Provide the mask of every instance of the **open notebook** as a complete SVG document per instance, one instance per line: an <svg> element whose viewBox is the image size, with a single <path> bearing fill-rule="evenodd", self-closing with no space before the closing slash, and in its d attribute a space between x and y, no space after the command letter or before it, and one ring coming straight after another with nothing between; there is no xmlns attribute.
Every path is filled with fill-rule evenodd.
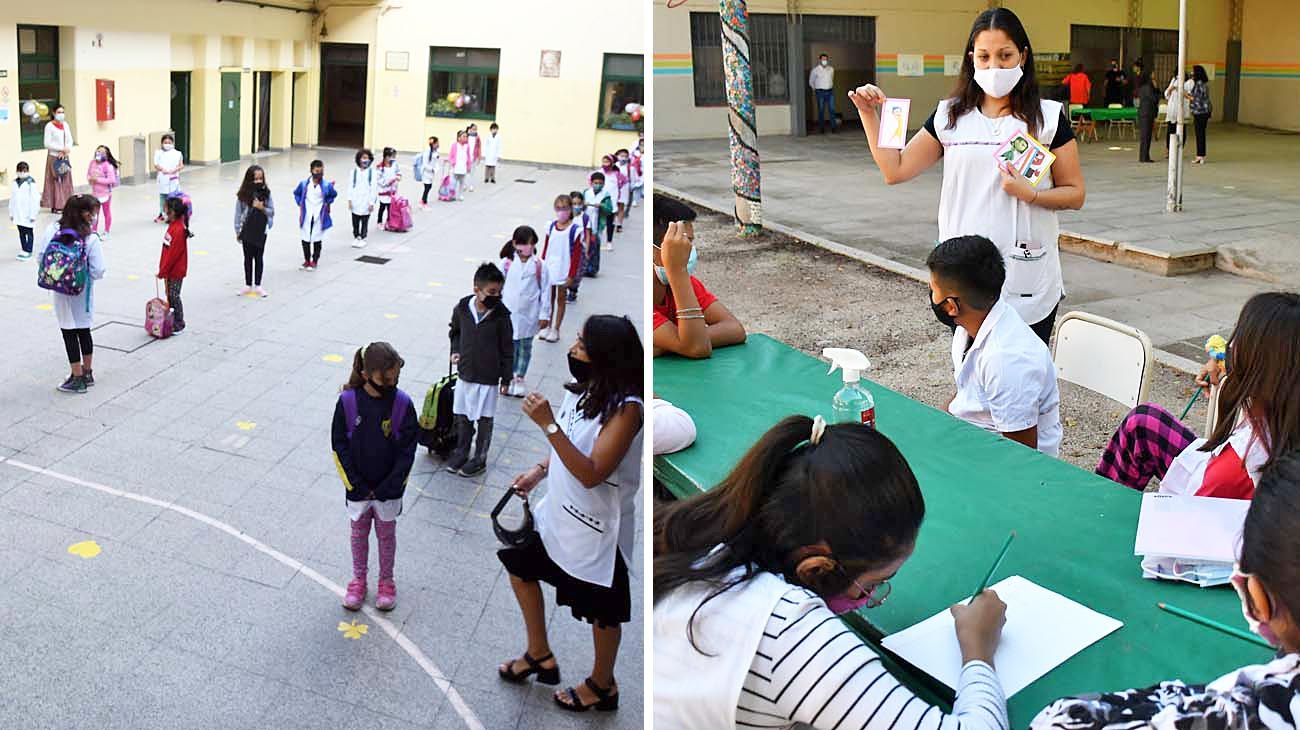
<svg viewBox="0 0 1300 730"><path fill-rule="evenodd" d="M1121 622L1103 615L1019 576L1011 576L991 587L1007 605L1006 621L994 663L1006 696L1010 697L1087 647L1121 627ZM956 690L962 662L951 613L946 610L909 628L886 637L882 642L885 647L936 679Z"/></svg>

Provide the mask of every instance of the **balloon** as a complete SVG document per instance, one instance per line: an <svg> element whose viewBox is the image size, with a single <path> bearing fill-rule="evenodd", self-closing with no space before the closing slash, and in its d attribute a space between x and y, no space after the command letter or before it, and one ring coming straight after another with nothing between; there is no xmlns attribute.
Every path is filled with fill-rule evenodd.
<svg viewBox="0 0 1300 730"><path fill-rule="evenodd" d="M27 101L22 103L21 111L24 116L35 117L36 108L33 101Z"/></svg>
<svg viewBox="0 0 1300 730"><path fill-rule="evenodd" d="M461 96L460 92L451 92L447 94L446 99L449 102L456 102L459 97Z"/></svg>
<svg viewBox="0 0 1300 730"><path fill-rule="evenodd" d="M635 122L640 120L642 117L642 113L640 109L637 109L630 113L630 119Z"/></svg>
<svg viewBox="0 0 1300 730"><path fill-rule="evenodd" d="M454 102L455 106L459 109L459 108L463 108L465 101L464 97L458 96Z"/></svg>
<svg viewBox="0 0 1300 730"><path fill-rule="evenodd" d="M625 113L632 114L640 109L640 104L633 102L626 104L625 109L624 108Z"/></svg>

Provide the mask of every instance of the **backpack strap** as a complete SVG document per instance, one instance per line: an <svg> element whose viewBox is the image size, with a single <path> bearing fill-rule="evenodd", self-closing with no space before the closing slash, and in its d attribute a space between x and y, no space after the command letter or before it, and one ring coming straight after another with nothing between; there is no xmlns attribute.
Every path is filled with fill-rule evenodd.
<svg viewBox="0 0 1300 730"><path fill-rule="evenodd" d="M539 289L541 288L542 284L542 270L541 261L534 256L535 266L535 273Z"/></svg>
<svg viewBox="0 0 1300 730"><path fill-rule="evenodd" d="M392 412L390 417L392 437L397 440L408 406L413 405L410 397L404 390L396 389L395 396Z"/></svg>
<svg viewBox="0 0 1300 730"><path fill-rule="evenodd" d="M355 391L352 389L345 389L340 396L340 400L343 404L347 437L350 441L355 429L357 417L357 400Z"/></svg>

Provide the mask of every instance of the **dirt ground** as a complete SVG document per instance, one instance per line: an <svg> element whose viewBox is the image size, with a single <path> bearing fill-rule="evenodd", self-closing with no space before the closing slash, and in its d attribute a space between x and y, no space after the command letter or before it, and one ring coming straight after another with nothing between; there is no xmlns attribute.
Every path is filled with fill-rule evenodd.
<svg viewBox="0 0 1300 730"><path fill-rule="evenodd" d="M697 275L752 332L764 333L819 358L823 347L851 347L863 351L873 364L869 379L940 409L955 391L950 355L951 333L936 321L928 305L928 286L770 231L754 239L739 239L730 218L702 210L694 225L699 259ZM1106 444L1127 409L1123 406L1071 384L1061 382L1063 432L1060 458L1090 470L1095 467ZM1192 376L1158 364L1147 399L1180 414L1193 394ZM1185 419L1200 435L1206 419L1205 399L1201 397ZM1062 314L1070 310L1068 298L1062 305Z"/></svg>

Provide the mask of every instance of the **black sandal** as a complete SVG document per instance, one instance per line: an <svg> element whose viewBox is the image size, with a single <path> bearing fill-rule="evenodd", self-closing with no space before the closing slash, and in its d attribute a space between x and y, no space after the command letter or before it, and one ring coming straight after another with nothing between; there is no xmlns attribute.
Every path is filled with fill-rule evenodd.
<svg viewBox="0 0 1300 730"><path fill-rule="evenodd" d="M521 658L529 667L519 672L513 671L513 665L516 660L510 660L505 668L498 668L498 674L502 679L512 683L521 684L526 681L529 676L537 674L536 682L551 685L557 685L560 681L560 675L558 665L550 668L541 667L541 663L554 658L553 653L548 653L543 657L535 659L525 652Z"/></svg>
<svg viewBox="0 0 1300 730"><path fill-rule="evenodd" d="M585 679L585 685L599 698L594 704L583 704L574 688L570 687L565 690L572 701L572 703L562 701L558 696L553 696L554 702L563 709L573 712L585 712L593 707L599 711L613 711L618 709L619 694L614 691L617 683L612 683L609 688L602 688L595 684L591 677Z"/></svg>

